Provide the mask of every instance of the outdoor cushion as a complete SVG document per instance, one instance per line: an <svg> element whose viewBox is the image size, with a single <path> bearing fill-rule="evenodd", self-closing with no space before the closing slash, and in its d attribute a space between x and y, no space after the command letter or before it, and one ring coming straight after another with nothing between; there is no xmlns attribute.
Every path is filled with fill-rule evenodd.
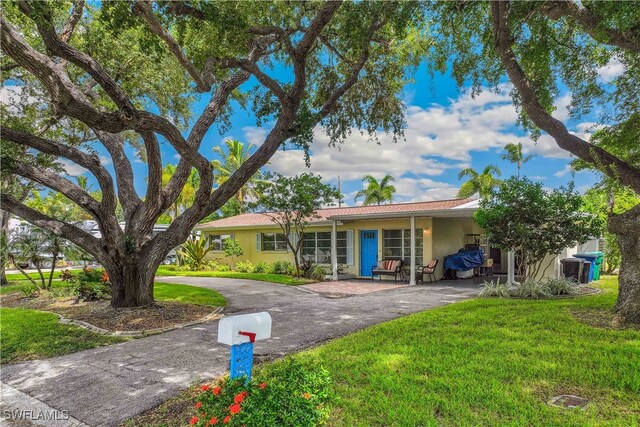
<svg viewBox="0 0 640 427"><path fill-rule="evenodd" d="M380 270L385 270L386 265L387 261L386 260L382 260L377 262L377 269Z"/></svg>
<svg viewBox="0 0 640 427"><path fill-rule="evenodd" d="M399 265L400 261L398 260L392 260L390 263L388 270L395 270Z"/></svg>

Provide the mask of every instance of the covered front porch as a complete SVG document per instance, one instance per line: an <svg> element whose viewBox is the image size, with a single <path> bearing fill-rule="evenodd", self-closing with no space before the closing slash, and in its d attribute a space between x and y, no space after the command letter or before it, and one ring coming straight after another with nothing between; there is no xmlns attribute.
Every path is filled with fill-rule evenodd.
<svg viewBox="0 0 640 427"><path fill-rule="evenodd" d="M418 267L426 265L432 260L437 259L439 263L434 276L439 279L443 276L442 264L444 257L465 247L465 235L482 232L472 218L476 208L474 201L452 209L410 211L361 214L355 215L335 215L327 218L331 225L330 266L329 279L343 283L340 273L349 273L359 278L371 278L372 270L381 259L401 259L403 263L403 274L401 279L409 285L414 285L420 281ZM354 238L353 246L353 263L344 270L339 261L339 232L346 229L350 229ZM382 276L383 279L391 279L392 284L395 276Z"/></svg>

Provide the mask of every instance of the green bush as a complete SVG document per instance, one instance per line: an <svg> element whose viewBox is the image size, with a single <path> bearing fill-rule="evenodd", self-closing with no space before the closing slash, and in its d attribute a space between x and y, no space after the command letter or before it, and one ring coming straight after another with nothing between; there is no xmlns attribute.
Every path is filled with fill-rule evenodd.
<svg viewBox="0 0 640 427"><path fill-rule="evenodd" d="M545 281L544 285L546 289L549 294L554 296L567 295L575 295L578 293L578 289L579 285L573 280L569 278L562 278L550 278Z"/></svg>
<svg viewBox="0 0 640 427"><path fill-rule="evenodd" d="M215 271L222 272L227 272L231 271L231 267L229 265L225 264L218 264L215 269Z"/></svg>
<svg viewBox="0 0 640 427"><path fill-rule="evenodd" d="M276 274L290 274L295 268L293 264L291 262L287 261L277 261L273 263L273 272Z"/></svg>
<svg viewBox="0 0 640 427"><path fill-rule="evenodd" d="M523 298L530 298L535 299L546 298L552 296L547 289L545 283L536 281L531 279L512 288L512 296Z"/></svg>
<svg viewBox="0 0 640 427"><path fill-rule="evenodd" d="M487 297L494 297L509 298L511 295L511 287L505 282L501 282L498 280L495 281L485 282L481 285L481 289L478 295L480 297L486 298Z"/></svg>
<svg viewBox="0 0 640 427"><path fill-rule="evenodd" d="M94 282L75 280L75 282L71 288L71 292L78 300L91 301L110 298L111 288L100 282Z"/></svg>
<svg viewBox="0 0 640 427"><path fill-rule="evenodd" d="M240 261L235 264L235 271L240 272L246 273L250 273L254 272L254 268L253 264L249 261Z"/></svg>
<svg viewBox="0 0 640 427"><path fill-rule="evenodd" d="M254 267L253 273L273 273L273 267L267 263L263 261L259 261Z"/></svg>
<svg viewBox="0 0 640 427"><path fill-rule="evenodd" d="M320 281L326 280L325 279L326 273L323 268L319 265L313 265L309 270L307 276L309 278L313 280Z"/></svg>
<svg viewBox="0 0 640 427"><path fill-rule="evenodd" d="M196 413L189 421L189 425L202 426L216 425L235 426L247 426L310 427L323 424L328 416L327 404L331 398L331 381L326 370L315 367L307 367L292 359L286 359L282 362L275 364L268 372L246 384L243 379L235 379L214 387L204 385L195 405Z"/></svg>
<svg viewBox="0 0 640 427"><path fill-rule="evenodd" d="M32 284L28 284L21 288L20 290L24 298L33 298L38 296L39 294L39 288L36 286Z"/></svg>
<svg viewBox="0 0 640 427"><path fill-rule="evenodd" d="M88 268L85 268L79 272L75 277L78 281L95 282L100 282L103 278L105 273L104 270ZM75 276L71 275L71 279Z"/></svg>

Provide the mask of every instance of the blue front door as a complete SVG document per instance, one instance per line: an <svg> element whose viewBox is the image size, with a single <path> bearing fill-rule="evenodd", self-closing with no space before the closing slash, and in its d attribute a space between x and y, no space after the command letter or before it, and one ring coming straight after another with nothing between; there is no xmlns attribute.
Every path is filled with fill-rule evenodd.
<svg viewBox="0 0 640 427"><path fill-rule="evenodd" d="M371 276L373 267L377 264L378 243L377 240L377 230L360 230L360 276Z"/></svg>

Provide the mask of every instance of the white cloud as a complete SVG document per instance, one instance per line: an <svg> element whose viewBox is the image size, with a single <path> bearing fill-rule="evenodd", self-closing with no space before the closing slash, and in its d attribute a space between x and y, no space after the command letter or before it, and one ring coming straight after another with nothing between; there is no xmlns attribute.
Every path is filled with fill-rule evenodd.
<svg viewBox="0 0 640 427"><path fill-rule="evenodd" d="M557 177L562 177L570 173L573 173L574 171L571 165L567 164L563 169L553 174Z"/></svg>
<svg viewBox="0 0 640 427"><path fill-rule="evenodd" d="M78 165L77 164L65 159L61 159L60 162L62 166L65 170L66 171L66 175L71 176L79 176L84 174L89 171L88 170Z"/></svg>
<svg viewBox="0 0 640 427"><path fill-rule="evenodd" d="M624 64L616 58L614 56L605 66L598 68L597 72L601 80L605 83L609 83L619 76L624 72L625 68Z"/></svg>
<svg viewBox="0 0 640 427"><path fill-rule="evenodd" d="M379 134L379 144L369 142L367 136L354 128L344 144L336 147L329 146L329 138L319 126L315 129L313 143L311 147L311 171L335 183L336 177L341 176L343 182L354 181L359 182L363 175L369 174L379 179L388 173L395 177L399 200L424 200L455 197L457 189L454 185L435 181L429 178L443 175L447 170L468 167L471 163L473 153L490 151L498 161L499 153L506 144L521 142L526 153L532 153L550 158L570 159L572 155L558 147L553 138L543 133L536 143L515 126L518 116L509 94L510 87L504 84L498 92L484 91L474 98L468 93L461 94L447 105L434 104L424 107L408 105L406 115L405 139L394 144L391 135ZM295 175L305 170L304 154L300 149L291 148L274 154L268 169L288 176ZM256 145L261 145L268 132L268 128L245 127L245 139ZM572 99L568 93L557 100L555 116L562 121L569 117L567 107ZM584 124L575 128L575 134L588 139L587 129L591 124Z"/></svg>

